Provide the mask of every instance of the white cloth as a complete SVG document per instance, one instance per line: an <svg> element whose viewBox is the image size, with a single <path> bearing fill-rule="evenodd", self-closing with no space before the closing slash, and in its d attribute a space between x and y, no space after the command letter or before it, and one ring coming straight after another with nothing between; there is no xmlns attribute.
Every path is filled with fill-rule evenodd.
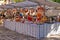
<svg viewBox="0 0 60 40"><path fill-rule="evenodd" d="M24 14L27 15L28 15L29 11Z"/></svg>
<svg viewBox="0 0 60 40"><path fill-rule="evenodd" d="M36 15L36 12L32 12L34 13L31 13L29 14L33 16Z"/></svg>

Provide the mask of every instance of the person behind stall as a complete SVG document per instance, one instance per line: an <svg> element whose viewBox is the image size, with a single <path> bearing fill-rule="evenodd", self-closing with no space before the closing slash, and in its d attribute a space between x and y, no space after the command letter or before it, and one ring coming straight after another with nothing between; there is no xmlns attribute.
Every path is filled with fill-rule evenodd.
<svg viewBox="0 0 60 40"><path fill-rule="evenodd" d="M0 24L2 24L2 12L1 10L0 17Z"/></svg>
<svg viewBox="0 0 60 40"><path fill-rule="evenodd" d="M40 10L41 10L39 5L36 10L37 21L40 21L42 17L42 14Z"/></svg>
<svg viewBox="0 0 60 40"><path fill-rule="evenodd" d="M14 19L14 12L12 8L11 11L12 12L10 12L12 20Z"/></svg>
<svg viewBox="0 0 60 40"><path fill-rule="evenodd" d="M16 16L20 16L19 13L21 12L17 11Z"/></svg>
<svg viewBox="0 0 60 40"><path fill-rule="evenodd" d="M2 15L1 13L2 17L3 20L5 17L4 13L6 12L2 11Z"/></svg>
<svg viewBox="0 0 60 40"><path fill-rule="evenodd" d="M24 8L20 8L20 14L19 14L21 18L21 22L24 23L25 21L25 17Z"/></svg>
<svg viewBox="0 0 60 40"><path fill-rule="evenodd" d="M36 13L34 9L32 8L30 8L30 15L32 16L36 16Z"/></svg>
<svg viewBox="0 0 60 40"><path fill-rule="evenodd" d="M57 17L56 15L56 19L54 19L58 22L60 22L60 12Z"/></svg>
<svg viewBox="0 0 60 40"><path fill-rule="evenodd" d="M44 17L45 13L44 15L45 9L46 8L39 6L38 5L37 9L40 13L41 11L41 13Z"/></svg>
<svg viewBox="0 0 60 40"><path fill-rule="evenodd" d="M8 9L7 12L8 18L11 19L12 17L11 13L11 9Z"/></svg>
<svg viewBox="0 0 60 40"><path fill-rule="evenodd" d="M14 9L12 9L13 16L15 19L15 17L17 13L17 9L15 7Z"/></svg>
<svg viewBox="0 0 60 40"><path fill-rule="evenodd" d="M20 17L19 12L17 12L15 17L15 21L18 22L22 21L21 20L21 15Z"/></svg>
<svg viewBox="0 0 60 40"><path fill-rule="evenodd" d="M40 21L42 17L41 11L40 13L38 10L36 11L37 21Z"/></svg>
<svg viewBox="0 0 60 40"><path fill-rule="evenodd" d="M45 21L46 23L48 19L46 15L45 14L45 8L44 7L40 7L40 11L42 14L41 22L45 23Z"/></svg>
<svg viewBox="0 0 60 40"><path fill-rule="evenodd" d="M25 8L24 10L25 12L26 17L27 16L29 12L28 8Z"/></svg>
<svg viewBox="0 0 60 40"><path fill-rule="evenodd" d="M14 13L13 9L10 10L10 14L11 18L10 16L11 20L12 22L14 19L14 15L16 15L16 13Z"/></svg>
<svg viewBox="0 0 60 40"><path fill-rule="evenodd" d="M7 11L4 12L5 18L6 20L7 17Z"/></svg>
<svg viewBox="0 0 60 40"><path fill-rule="evenodd" d="M24 8L24 16L26 20L29 12L28 8Z"/></svg>
<svg viewBox="0 0 60 40"><path fill-rule="evenodd" d="M4 23L3 22L2 18L0 16L0 24Z"/></svg>
<svg viewBox="0 0 60 40"><path fill-rule="evenodd" d="M6 12L4 14L6 19L10 18L9 17L9 13L7 9Z"/></svg>
<svg viewBox="0 0 60 40"><path fill-rule="evenodd" d="M0 13L0 17L2 17L2 10Z"/></svg>
<svg viewBox="0 0 60 40"><path fill-rule="evenodd" d="M19 14L21 18L23 18L24 12L23 8L20 8L20 14Z"/></svg>
<svg viewBox="0 0 60 40"><path fill-rule="evenodd" d="M32 16L30 15L30 11L27 16L28 21L32 21Z"/></svg>
<svg viewBox="0 0 60 40"><path fill-rule="evenodd" d="M32 22L34 23L36 20L36 10L33 9L35 8L30 8L29 12L30 10L30 14L32 17Z"/></svg>
<svg viewBox="0 0 60 40"><path fill-rule="evenodd" d="M36 12L37 14L36 13L37 17L37 21L41 22L39 23L44 23L47 19L44 13L44 11L45 11L43 7L39 6L41 7L38 7Z"/></svg>

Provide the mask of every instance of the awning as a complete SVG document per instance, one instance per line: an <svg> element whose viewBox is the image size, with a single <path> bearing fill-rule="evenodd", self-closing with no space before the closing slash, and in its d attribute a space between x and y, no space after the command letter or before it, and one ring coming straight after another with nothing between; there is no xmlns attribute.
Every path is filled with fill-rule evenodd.
<svg viewBox="0 0 60 40"><path fill-rule="evenodd" d="M3 5L1 5L0 8L7 9L8 9L11 8L9 9L15 8L13 6Z"/></svg>
<svg viewBox="0 0 60 40"><path fill-rule="evenodd" d="M16 7L28 7L37 6L38 4L33 2L27 1L23 2L21 2L13 4L12 5Z"/></svg>
<svg viewBox="0 0 60 40"><path fill-rule="evenodd" d="M60 3L53 2L49 0L29 0L32 1L45 5L52 7L60 7Z"/></svg>

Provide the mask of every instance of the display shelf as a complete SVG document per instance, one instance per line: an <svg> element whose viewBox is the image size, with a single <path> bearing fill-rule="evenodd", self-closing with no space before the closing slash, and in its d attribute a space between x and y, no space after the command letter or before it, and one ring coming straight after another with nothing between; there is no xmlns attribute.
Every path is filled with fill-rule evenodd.
<svg viewBox="0 0 60 40"><path fill-rule="evenodd" d="M10 30L18 32L18 33L30 36L38 38L38 39L42 37L48 37L52 34L59 34L60 32L60 23L58 22L49 24L47 23L41 24L43 25L39 24L38 25L36 24L30 24L18 22L13 21L15 22L11 21L7 21L7 20L3 23L5 23L4 27L5 25L5 28L11 29Z"/></svg>

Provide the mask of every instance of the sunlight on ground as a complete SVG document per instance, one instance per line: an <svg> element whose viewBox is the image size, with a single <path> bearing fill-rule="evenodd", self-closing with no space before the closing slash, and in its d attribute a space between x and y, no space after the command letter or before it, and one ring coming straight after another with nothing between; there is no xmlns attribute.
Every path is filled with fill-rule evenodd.
<svg viewBox="0 0 60 40"><path fill-rule="evenodd" d="M52 38L53 37L53 38L60 38L60 25L59 24L58 25L57 24L53 24L51 25L51 29L50 32L48 33L47 38ZM57 26L56 25L57 25ZM57 27L58 26L58 27Z"/></svg>

